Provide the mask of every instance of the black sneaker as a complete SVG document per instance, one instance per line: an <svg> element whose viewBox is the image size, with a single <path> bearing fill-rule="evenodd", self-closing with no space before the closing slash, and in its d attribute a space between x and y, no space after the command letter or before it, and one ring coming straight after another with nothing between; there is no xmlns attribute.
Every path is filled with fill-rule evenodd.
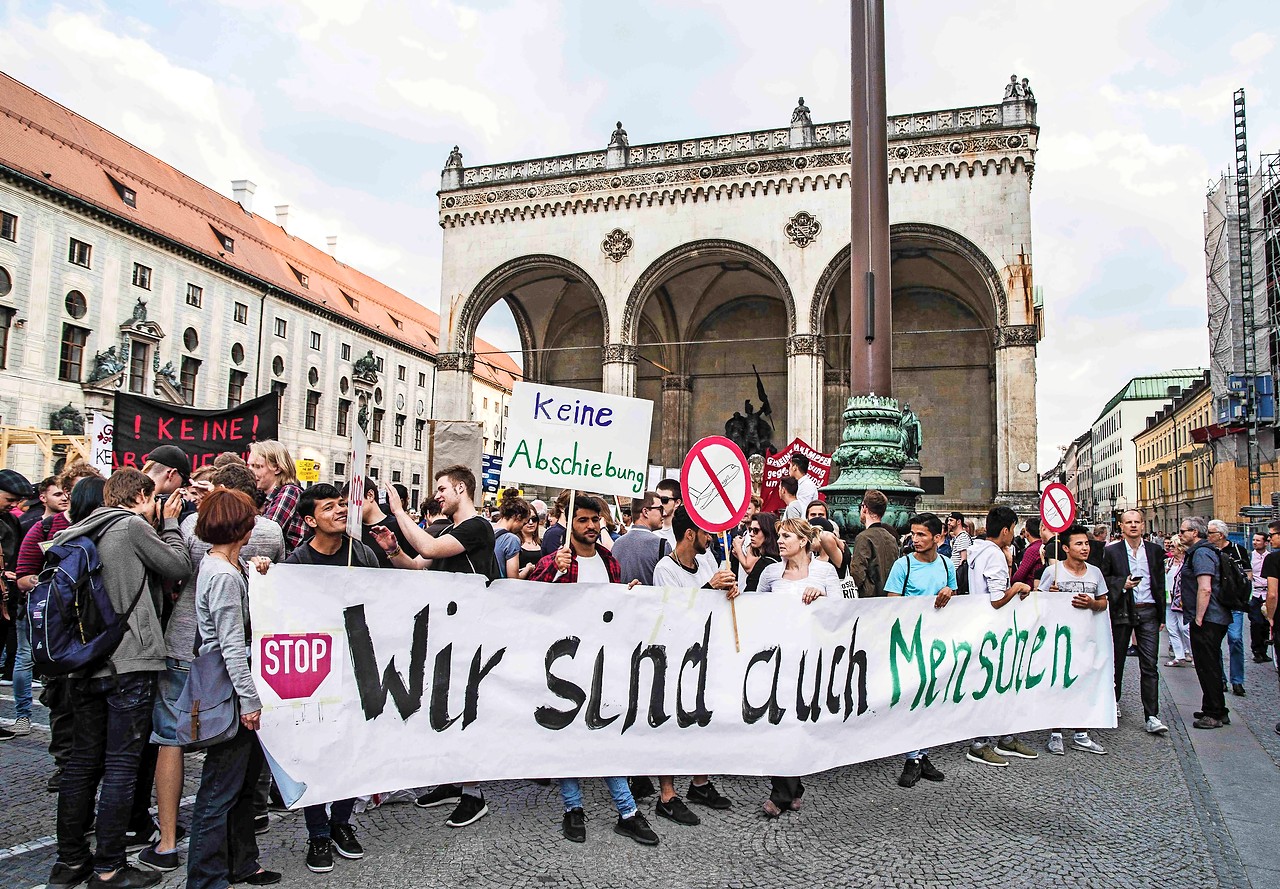
<svg viewBox="0 0 1280 889"><path fill-rule="evenodd" d="M312 873L327 873L333 870L334 864L331 841L327 838L312 838L307 841L306 866Z"/></svg>
<svg viewBox="0 0 1280 889"><path fill-rule="evenodd" d="M564 813L562 827L563 835L570 841L578 843L584 843L586 838L584 810L579 806Z"/></svg>
<svg viewBox="0 0 1280 889"><path fill-rule="evenodd" d="M731 801L719 793L712 782L708 782L702 785L690 784L686 796L689 802L707 807L716 810L728 810L731 806Z"/></svg>
<svg viewBox="0 0 1280 889"><path fill-rule="evenodd" d="M422 808L430 808L448 805L455 805L462 799L462 789L459 785L446 784L438 786L415 800L415 805Z"/></svg>
<svg viewBox="0 0 1280 889"><path fill-rule="evenodd" d="M1229 715L1223 715L1219 721L1224 725L1230 725L1230 720ZM1205 715L1203 711L1194 711L1192 716L1196 719L1200 719Z"/></svg>
<svg viewBox="0 0 1280 889"><path fill-rule="evenodd" d="M679 796L675 796L669 802L663 802L660 798L655 807L656 814L667 819L686 826L694 826L700 824L700 818L690 810Z"/></svg>
<svg viewBox="0 0 1280 889"><path fill-rule="evenodd" d="M49 887L74 887L86 882L93 874L93 866L92 861L87 861L80 865L69 865L62 862L55 863L46 884Z"/></svg>
<svg viewBox="0 0 1280 889"><path fill-rule="evenodd" d="M139 825L131 826L125 831L124 838L126 850L131 852L139 850L159 840L159 831L154 821Z"/></svg>
<svg viewBox="0 0 1280 889"><path fill-rule="evenodd" d="M652 795L657 791L651 779L646 776L637 776L628 779L630 789L634 800L640 800Z"/></svg>
<svg viewBox="0 0 1280 889"><path fill-rule="evenodd" d="M128 864L123 864L110 879L103 879L100 875L95 873L88 881L88 886L117 887L121 889L145 889L156 885L161 882L162 877L157 873L136 868Z"/></svg>
<svg viewBox="0 0 1280 889"><path fill-rule="evenodd" d="M1231 687L1232 693L1237 696L1246 696L1246 691L1243 685L1239 683L1233 683Z"/></svg>
<svg viewBox="0 0 1280 889"><path fill-rule="evenodd" d="M620 835L629 837L638 843L650 846L658 845L660 840L640 811L627 818L619 818L614 828L614 832Z"/></svg>
<svg viewBox="0 0 1280 889"><path fill-rule="evenodd" d="M354 860L362 859L365 853L355 834L354 830L350 824L331 825L331 841L334 849L341 856L347 859Z"/></svg>
<svg viewBox="0 0 1280 889"><path fill-rule="evenodd" d="M12 739L17 736L14 732L0 726L0 741L7 741Z"/></svg>
<svg viewBox="0 0 1280 889"><path fill-rule="evenodd" d="M474 823L487 815L489 811L483 796L475 796L463 794L458 804L449 818L445 823L447 827L456 828L464 827Z"/></svg>
<svg viewBox="0 0 1280 889"><path fill-rule="evenodd" d="M230 881L252 886L262 886L278 884L282 881L283 875L278 872L262 869L241 880Z"/></svg>
<svg viewBox="0 0 1280 889"><path fill-rule="evenodd" d="M271 826L270 819L267 814L263 814L254 816L254 832L259 835L264 834L270 830Z"/></svg>
<svg viewBox="0 0 1280 889"><path fill-rule="evenodd" d="M176 849L169 852L162 853L158 851L157 846L152 845L137 854L137 862L148 869L166 873L177 869L180 865L180 857Z"/></svg>
<svg viewBox="0 0 1280 889"><path fill-rule="evenodd" d="M921 778L922 772L922 767L920 761L916 759L906 759L900 776L898 780L898 785L905 788L910 788L915 786Z"/></svg>
<svg viewBox="0 0 1280 889"><path fill-rule="evenodd" d="M928 755L923 755L920 760L921 775L924 779L935 782L940 782L944 781L944 774L937 769L930 761Z"/></svg>

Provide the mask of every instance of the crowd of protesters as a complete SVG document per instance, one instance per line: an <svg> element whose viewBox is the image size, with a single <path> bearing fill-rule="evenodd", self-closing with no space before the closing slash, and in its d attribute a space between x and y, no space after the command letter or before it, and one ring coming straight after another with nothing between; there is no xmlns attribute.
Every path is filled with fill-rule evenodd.
<svg viewBox="0 0 1280 889"><path fill-rule="evenodd" d="M358 497L363 535L347 536L348 491L327 484L299 485L291 455L279 441L253 444L246 460L228 453L196 471L179 447L158 447L140 469L122 468L106 479L79 460L35 486L13 470L0 470L0 537L9 661L3 680L13 688L17 719L0 740L30 733L34 687L49 710L51 769L47 789L57 794L57 858L47 885L149 886L183 865L179 846L187 834L187 886L270 885L282 877L260 863L256 835L271 829L272 779L256 735L263 709L251 673L248 576L276 564L350 566L363 570L436 570L559 584L616 583L711 589L726 595L785 595L809 604L822 597L928 597L941 610L958 594L984 597L995 610L1037 589L1071 595L1071 604L1109 622L1114 641L1117 718L1126 657L1137 655L1145 732L1166 734L1158 712L1159 633L1168 628L1168 667L1194 665L1204 693L1197 729L1229 725L1225 690L1244 695L1243 615L1223 606L1220 572L1236 561L1252 582L1250 645L1255 662L1269 662L1280 569L1280 521L1253 537L1252 555L1230 543L1222 522L1188 518L1170 542L1150 540L1138 510L1120 516L1119 539L1076 525L1056 536L1004 506L992 507L979 528L961 513L914 515L901 530L885 525L886 495L868 490L859 507L861 531L850 544L833 524L799 454L780 486L783 513L763 512L758 497L726 543L698 528L682 503L679 484L669 479L617 508L588 493L563 491L551 506L507 490L490 514L476 511L476 477L462 465L441 469L419 516L411 513L404 488L366 481ZM47 550L85 536L101 553L103 584L128 629L107 664L65 677L34 678L27 596L40 583ZM220 657L239 703L239 730L205 750L200 782L186 830L178 820L186 767L180 701L197 657ZM680 795L675 775L605 777L618 816L613 830L646 846L660 843L638 802L653 795L655 815L686 827L701 823L691 805L713 812L733 807L708 775L693 775ZM352 823L357 799L305 807L306 867L319 874L365 854ZM445 826L465 828L490 813L480 784L445 785L412 791L419 808L452 807ZM968 762L995 767L1040 756L1034 747L1013 735L974 739L965 747ZM587 825L579 778L559 778L564 838L583 843ZM805 789L801 776L777 776L760 810L771 819L802 809ZM899 785L946 779L922 748L905 753ZM1107 752L1085 729L1072 727L1071 749L1101 755ZM1054 729L1043 749L1065 756L1067 729ZM1230 639L1230 671L1223 671L1223 639Z"/></svg>

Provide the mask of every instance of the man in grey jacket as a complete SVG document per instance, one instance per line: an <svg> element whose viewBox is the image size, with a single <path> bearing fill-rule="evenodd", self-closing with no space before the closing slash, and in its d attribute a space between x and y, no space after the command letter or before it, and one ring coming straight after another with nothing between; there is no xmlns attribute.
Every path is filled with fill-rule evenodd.
<svg viewBox="0 0 1280 889"><path fill-rule="evenodd" d="M124 637L107 664L87 675L72 676L69 689L75 720L74 747L59 786L57 821L58 856L47 885L69 887L92 877L91 885L134 887L155 885L160 875L137 870L126 863L125 832L130 819L140 758L150 731L155 679L165 668L166 649L159 616L163 581L181 581L190 575L191 563L178 526L181 498L171 496L160 514L161 530L158 534L148 517L155 515L155 482L137 470L126 468L114 473L104 488L104 506L55 537L56 544L84 535L95 540L103 567L103 583L117 613L123 616L131 608ZM91 857L86 831L94 820L94 798L101 782L96 821L97 849Z"/></svg>

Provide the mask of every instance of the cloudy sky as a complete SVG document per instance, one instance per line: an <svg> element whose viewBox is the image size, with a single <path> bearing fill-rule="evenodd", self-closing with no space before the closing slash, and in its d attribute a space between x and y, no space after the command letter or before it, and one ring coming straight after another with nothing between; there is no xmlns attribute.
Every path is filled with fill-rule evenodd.
<svg viewBox="0 0 1280 889"><path fill-rule="evenodd" d="M339 256L436 309L441 236L434 207L440 169L451 145L462 144L469 165L602 147L620 117L635 143L782 125L799 93L822 121L848 116L847 7L845 0L756 0L612 2L500 0L215 0L202 4L135 2L49 4L0 0L0 69L219 190L242 177L259 184L254 208L270 218L273 204L291 204L290 231L317 244L337 233ZM1232 163L1231 92L1241 85L1248 91L1251 153L1280 150L1280 26L1269 2L1078 0L1073 3L920 0L889 4L887 46L890 114L995 102L1011 72L1031 78L1042 128L1033 195L1035 281L1045 289L1048 334L1039 351L1040 461L1045 468L1057 460L1058 448L1086 429L1107 399L1135 373L1207 364L1202 218L1205 189ZM499 323L481 332L504 345L512 339Z"/></svg>

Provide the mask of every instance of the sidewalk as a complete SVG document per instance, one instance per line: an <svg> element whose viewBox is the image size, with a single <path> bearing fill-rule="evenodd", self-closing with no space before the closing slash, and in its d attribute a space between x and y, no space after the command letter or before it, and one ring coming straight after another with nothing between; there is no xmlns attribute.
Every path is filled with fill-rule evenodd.
<svg viewBox="0 0 1280 889"><path fill-rule="evenodd" d="M1246 697L1239 697L1227 692L1227 706L1231 709L1232 724L1218 730L1198 730L1192 727L1193 713L1201 707L1201 691L1194 669L1161 667L1165 702L1172 702L1185 729L1214 801L1252 889L1271 889L1280 885L1280 858L1275 831L1280 803L1277 762L1272 751L1276 749L1275 721L1280 720L1279 695L1274 665L1253 663L1248 651L1246 626ZM1136 674L1137 663L1131 660L1129 666ZM1161 646L1162 655L1167 649L1167 640ZM1126 668L1126 686L1131 679Z"/></svg>

